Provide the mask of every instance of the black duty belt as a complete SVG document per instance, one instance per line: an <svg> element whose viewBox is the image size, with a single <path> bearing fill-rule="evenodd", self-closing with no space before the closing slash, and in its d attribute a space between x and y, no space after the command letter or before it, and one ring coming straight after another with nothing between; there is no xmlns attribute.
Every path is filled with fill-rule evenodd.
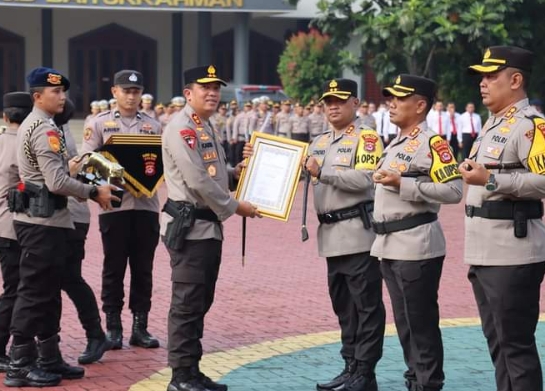
<svg viewBox="0 0 545 391"><path fill-rule="evenodd" d="M218 217L212 210L208 209L195 209L195 219L200 220L204 220L212 222L220 222L219 218Z"/></svg>
<svg viewBox="0 0 545 391"><path fill-rule="evenodd" d="M360 206L372 206L373 201L368 201L354 206L340 209L317 215L320 224L332 224L337 222L346 220L358 217L361 217L364 209Z"/></svg>
<svg viewBox="0 0 545 391"><path fill-rule="evenodd" d="M526 219L538 219L542 218L544 214L543 203L537 200L517 201L512 201L504 200L502 201L484 201L481 207L477 207L469 205L465 205L465 214L469 217L478 217L490 219L509 220L514 220L519 214Z"/></svg>
<svg viewBox="0 0 545 391"><path fill-rule="evenodd" d="M67 207L68 199L66 196L57 195L53 195L55 207L55 209L59 210L63 209Z"/></svg>
<svg viewBox="0 0 545 391"><path fill-rule="evenodd" d="M426 212L426 213L419 214L398 220L385 222L372 222L372 227L374 232L378 234L386 234L399 231L407 230L421 225L430 223L437 220L437 213Z"/></svg>

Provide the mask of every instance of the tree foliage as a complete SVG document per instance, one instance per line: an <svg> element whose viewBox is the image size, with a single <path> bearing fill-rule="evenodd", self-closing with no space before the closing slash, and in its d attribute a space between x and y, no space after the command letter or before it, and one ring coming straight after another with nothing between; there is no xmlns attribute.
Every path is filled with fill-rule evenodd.
<svg viewBox="0 0 545 391"><path fill-rule="evenodd" d="M490 45L515 44L544 53L545 45L542 41L545 28L538 18L545 10L545 0L394 0L318 0L320 15L313 23L325 33L330 35L336 46L345 47L351 39L359 39L364 55L360 58L346 51L341 52L342 64L361 72L364 63L369 63L380 83L389 82L397 73L407 72L431 77L439 82L441 97L463 103L470 100L479 100L475 79L468 78L465 72L467 65L480 61L484 49ZM545 82L545 76L538 75L538 85L531 84L535 90L542 90ZM545 62L545 56L540 55L536 62L536 67Z"/></svg>
<svg viewBox="0 0 545 391"><path fill-rule="evenodd" d="M290 38L282 55L281 55L278 67L278 72L285 91L292 98L303 102L307 102L319 95L324 81L338 76L340 70L338 66L339 62L338 52L333 46L329 36L323 35L316 30L312 29L309 33L300 32Z"/></svg>

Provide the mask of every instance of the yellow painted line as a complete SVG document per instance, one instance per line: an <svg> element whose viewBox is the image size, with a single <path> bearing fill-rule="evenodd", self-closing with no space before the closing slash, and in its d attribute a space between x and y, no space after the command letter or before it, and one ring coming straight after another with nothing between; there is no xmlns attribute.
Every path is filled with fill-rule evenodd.
<svg viewBox="0 0 545 391"><path fill-rule="evenodd" d="M201 371L216 381L234 370L254 362L315 347L340 342L340 330L327 332L315 333L297 336L287 337L232 349L227 351L207 354L203 356L200 365ZM171 368L165 368L146 379L131 386L130 391L165 391L171 378ZM458 318L456 319L444 319L440 321L441 328L479 326L480 318ZM395 325L390 324L386 326L385 335L390 336L396 335ZM540 315L540 321L545 321L545 314Z"/></svg>

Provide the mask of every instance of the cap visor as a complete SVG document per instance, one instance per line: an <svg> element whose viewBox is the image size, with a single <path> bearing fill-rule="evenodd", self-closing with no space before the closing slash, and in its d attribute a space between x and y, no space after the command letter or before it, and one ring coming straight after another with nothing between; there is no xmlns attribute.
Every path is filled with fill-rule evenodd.
<svg viewBox="0 0 545 391"><path fill-rule="evenodd" d="M327 97L329 96L333 96L343 100L346 100L350 98L351 94L350 92L340 91L336 91L338 92L327 92L322 95L319 100L320 101L321 101Z"/></svg>
<svg viewBox="0 0 545 391"><path fill-rule="evenodd" d="M227 86L227 84L224 80L217 78L201 78L196 80L196 82L200 84L206 84L214 82L218 82L224 86Z"/></svg>
<svg viewBox="0 0 545 391"><path fill-rule="evenodd" d="M406 97L411 95L415 92L411 92L401 91L397 90L392 87L387 87L382 90L382 95L386 97L392 96L399 97Z"/></svg>
<svg viewBox="0 0 545 391"><path fill-rule="evenodd" d="M468 66L468 71L471 75L472 74L493 73L501 69L503 67L500 65L492 65L488 66L478 65Z"/></svg>

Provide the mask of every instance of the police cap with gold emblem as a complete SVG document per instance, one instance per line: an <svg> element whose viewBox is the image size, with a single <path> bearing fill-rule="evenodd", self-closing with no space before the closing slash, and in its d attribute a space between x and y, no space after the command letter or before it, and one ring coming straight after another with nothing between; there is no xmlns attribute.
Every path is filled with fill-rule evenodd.
<svg viewBox="0 0 545 391"><path fill-rule="evenodd" d="M508 67L517 68L528 72L532 72L533 52L514 46L492 46L485 50L481 64L469 66L468 72L472 74L483 74L496 72Z"/></svg>
<svg viewBox="0 0 545 391"><path fill-rule="evenodd" d="M3 99L3 109L10 108L16 108L31 109L33 105L30 94L27 92L12 92L4 94Z"/></svg>
<svg viewBox="0 0 545 391"><path fill-rule="evenodd" d="M144 88L143 83L143 77L141 73L137 71L133 70L122 70L115 73L114 78L114 85L123 88L135 88L142 89Z"/></svg>
<svg viewBox="0 0 545 391"><path fill-rule="evenodd" d="M46 67L39 67L34 69L28 74L27 79L30 88L39 87L53 87L64 86L64 91L68 90L70 86L70 81L58 71L54 69Z"/></svg>
<svg viewBox="0 0 545 391"><path fill-rule="evenodd" d="M216 67L212 65L206 66L201 66L189 69L184 72L184 80L186 85L193 83L205 84L210 83L217 82L225 86L228 84L225 81L218 77Z"/></svg>
<svg viewBox="0 0 545 391"><path fill-rule="evenodd" d="M329 96L333 96L345 100L352 96L357 98L358 92L358 86L356 82L352 80L346 79L333 79L324 83L322 96L320 97L320 101Z"/></svg>
<svg viewBox="0 0 545 391"><path fill-rule="evenodd" d="M436 84L433 80L419 76L407 74L401 74L396 77L393 87L385 87L382 91L383 96L387 97L391 96L400 97L407 97L415 94L423 96L433 100L436 93Z"/></svg>

